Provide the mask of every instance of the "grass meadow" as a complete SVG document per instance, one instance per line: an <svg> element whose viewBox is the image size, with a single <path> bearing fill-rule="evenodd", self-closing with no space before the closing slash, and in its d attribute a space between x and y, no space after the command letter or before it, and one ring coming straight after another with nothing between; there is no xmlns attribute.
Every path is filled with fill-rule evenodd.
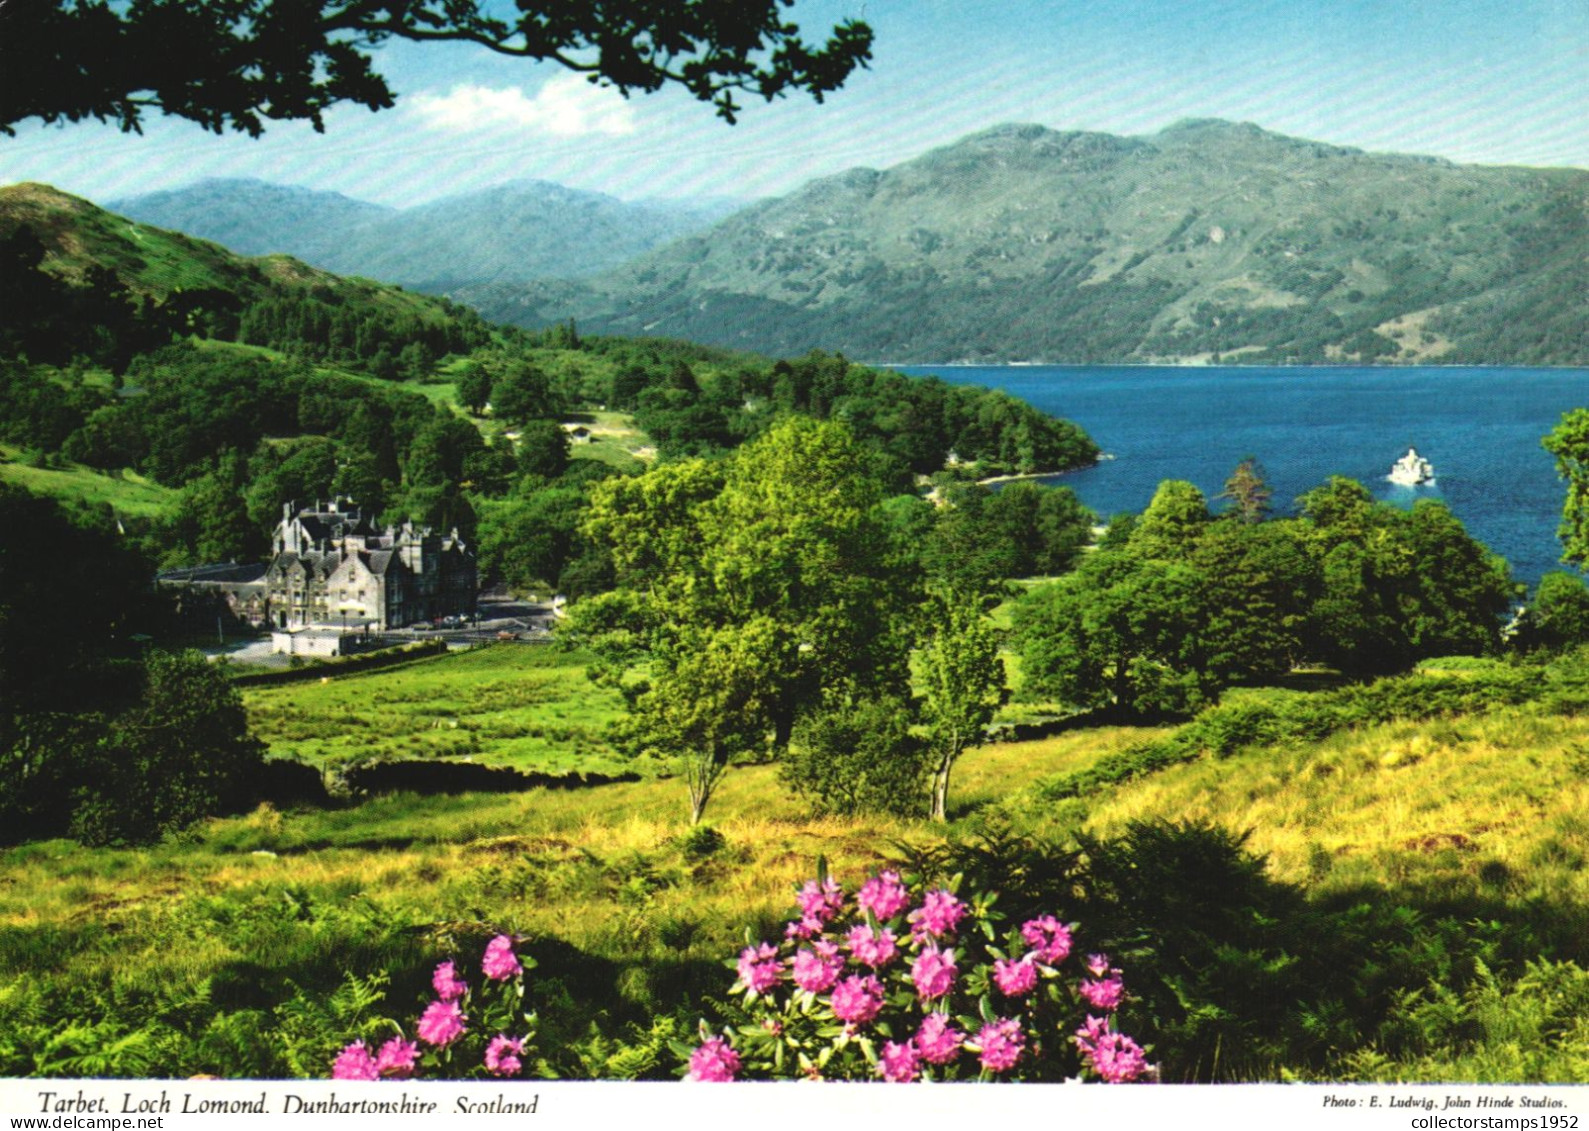
<svg viewBox="0 0 1589 1131"><path fill-rule="evenodd" d="M1330 1035L1300 1066L1279 1053L1225 1070L1223 1078L1589 1080L1589 1024L1574 1019L1589 992L1589 718L1534 703L1433 720L1348 727L1319 740L1237 748L1056 802L1043 784L1170 731L1105 725L971 750L954 770L948 826L883 817L815 817L766 764L733 767L709 806L707 832L689 827L685 785L664 766L647 767L643 780L583 789L491 794L373 796L332 808L271 809L213 821L152 848L89 849L62 840L0 851L0 1009L15 1019L0 1040L0 1072L13 1075L320 1075L361 1008L413 1015L434 964L500 931L522 936L539 963L533 990L563 1075L672 1077L668 1038L687 1039L706 997L725 993L744 937L779 935L795 889L823 859L849 883L906 851L994 837L1061 846L1127 834L1139 820L1191 821L1227 830L1263 859L1262 882L1299 892L1310 914L1420 940L1398 952L1407 986L1375 990L1376 1025L1314 1018ZM326 765L364 757L468 758L521 768L632 769L601 738L619 704L586 682L578 653L503 645L350 677L246 691L247 710L272 752ZM1462 984L1440 996L1441 954L1461 952ZM1352 977L1382 977L1391 960L1375 954Z"/></svg>

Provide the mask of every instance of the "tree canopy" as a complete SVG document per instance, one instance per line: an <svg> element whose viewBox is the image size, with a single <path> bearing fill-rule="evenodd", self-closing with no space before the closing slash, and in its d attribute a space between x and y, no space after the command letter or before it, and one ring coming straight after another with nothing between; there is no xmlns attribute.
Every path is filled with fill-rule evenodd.
<svg viewBox="0 0 1589 1131"><path fill-rule="evenodd" d="M372 51L389 40L472 43L503 55L560 64L627 95L675 85L713 106L725 121L735 122L744 93L770 100L794 89L820 101L869 60L873 33L862 21L841 20L820 44L802 38L799 26L782 18L791 0L620 0L595 5L519 0L515 15L486 0L132 0L41 0L0 5L0 130L10 134L23 119L114 121L122 130L139 132L146 109L186 118L218 134L230 129L259 137L268 121L307 120L323 131L325 110L344 101L379 110L394 105L394 92L376 68Z"/></svg>
<svg viewBox="0 0 1589 1131"><path fill-rule="evenodd" d="M784 750L799 716L839 698L904 692L908 680L909 606L915 577L908 555L896 551L881 515L882 486L871 473L869 453L843 424L792 416L720 463L695 459L662 466L640 477L609 479L595 486L583 534L611 554L618 588L577 604L571 631L602 658L593 673L621 687L630 705L626 744L680 761L690 788L693 819L698 820L718 779L732 758ZM625 677L632 669L648 673L637 681Z"/></svg>

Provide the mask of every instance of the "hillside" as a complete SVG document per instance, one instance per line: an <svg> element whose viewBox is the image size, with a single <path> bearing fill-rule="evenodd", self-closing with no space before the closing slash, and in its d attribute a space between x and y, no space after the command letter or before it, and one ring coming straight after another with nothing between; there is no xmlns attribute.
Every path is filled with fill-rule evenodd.
<svg viewBox="0 0 1589 1131"><path fill-rule="evenodd" d="M458 294L490 318L533 326L572 316L592 331L672 335L788 356L816 346L889 361L1142 361L1165 359L1589 364L1589 333L1580 298L1589 288L1589 174L1579 170L1471 167L1428 158L1363 153L1219 121L1192 121L1144 139L1060 132L1029 125L999 126L885 171L855 169L737 213L716 226L583 284L466 287Z"/></svg>
<svg viewBox="0 0 1589 1131"><path fill-rule="evenodd" d="M440 294L468 284L517 283L546 278L578 278L614 268L666 242L703 229L727 211L723 205L637 204L540 181L519 180L396 210L330 193L241 179L209 179L181 189L110 201L110 208L135 219L212 240L244 255L283 253L339 274L358 275Z"/></svg>
<svg viewBox="0 0 1589 1131"><path fill-rule="evenodd" d="M248 259L214 243L179 232L148 226L46 185L25 183L0 188L0 240L8 239L21 228L28 227L44 246L43 271L65 282L82 283L94 268L109 270L129 293L163 302L179 291L217 290L245 302L302 297L335 307L348 307L373 316L407 318L434 325L454 321L462 312L454 304L357 279L346 279L279 253Z"/></svg>

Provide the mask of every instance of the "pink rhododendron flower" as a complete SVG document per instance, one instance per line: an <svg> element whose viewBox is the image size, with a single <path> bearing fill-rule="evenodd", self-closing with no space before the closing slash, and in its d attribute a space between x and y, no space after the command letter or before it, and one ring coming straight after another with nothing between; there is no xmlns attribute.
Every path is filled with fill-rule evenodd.
<svg viewBox="0 0 1589 1131"><path fill-rule="evenodd" d="M897 953L896 939L892 931L885 927L874 933L867 924L862 923L854 926L849 932L847 938L852 956L858 962L874 969L879 969L893 960Z"/></svg>
<svg viewBox="0 0 1589 1131"><path fill-rule="evenodd" d="M484 1058L485 1065L490 1072L497 1076L506 1077L518 1075L523 1067L519 1055L522 1051L523 1038L511 1038L499 1034L488 1044Z"/></svg>
<svg viewBox="0 0 1589 1131"><path fill-rule="evenodd" d="M863 910L869 910L880 923L890 920L908 905L909 896L896 870L887 870L864 882L857 895L857 904Z"/></svg>
<svg viewBox="0 0 1589 1131"><path fill-rule="evenodd" d="M1123 982L1117 975L1104 980L1083 979L1078 988L1079 995L1093 1008L1110 1011L1117 1009L1123 999Z"/></svg>
<svg viewBox="0 0 1589 1131"><path fill-rule="evenodd" d="M1068 928L1053 916L1047 915L1024 923L1020 929L1021 937L1033 950L1033 954L1040 963L1054 965L1064 961L1070 954L1072 942L1071 934Z"/></svg>
<svg viewBox="0 0 1589 1131"><path fill-rule="evenodd" d="M1144 1050L1129 1037L1111 1030L1107 1019L1088 1015L1085 1025L1075 1033L1075 1039L1083 1059L1105 1082L1119 1083L1154 1077L1155 1071L1146 1061Z"/></svg>
<svg viewBox="0 0 1589 1131"><path fill-rule="evenodd" d="M983 1066L991 1071L1004 1071L1014 1066L1021 1054L1024 1046L1024 1038L1018 1022L1012 1019L1004 1019L987 1024L978 1032L975 1042L980 1050L980 1059Z"/></svg>
<svg viewBox="0 0 1589 1131"><path fill-rule="evenodd" d="M378 1080L380 1075L375 1058L371 1056L363 1041L359 1040L347 1045L335 1059L332 1070L332 1079L343 1080Z"/></svg>
<svg viewBox="0 0 1589 1131"><path fill-rule="evenodd" d="M812 917L807 917L789 922L785 930L785 937L792 939L809 939L821 933L825 925L822 921Z"/></svg>
<svg viewBox="0 0 1589 1131"><path fill-rule="evenodd" d="M488 978L498 981L504 981L522 973L522 966L513 952L511 939L505 935L498 935L488 943L482 961L482 970Z"/></svg>
<svg viewBox="0 0 1589 1131"><path fill-rule="evenodd" d="M968 913L968 907L952 893L943 889L935 889L924 896L922 906L908 915L908 921L912 926L912 934L919 942L931 938L941 938L953 934L962 918Z"/></svg>
<svg viewBox="0 0 1589 1131"><path fill-rule="evenodd" d="M837 945L827 940L818 940L809 948L802 948L796 953L792 965L792 979L799 988L814 993L821 993L832 987L843 967L844 959L839 955Z"/></svg>
<svg viewBox="0 0 1589 1131"><path fill-rule="evenodd" d="M446 1047L464 1033L466 1017L457 1001L433 1001L422 1013L417 1026L418 1037L427 1043L437 1047Z"/></svg>
<svg viewBox="0 0 1589 1131"><path fill-rule="evenodd" d="M738 1054L723 1038L710 1037L691 1053L689 1076L691 1080L706 1082L727 1082L735 1079L741 1067L741 1060Z"/></svg>
<svg viewBox="0 0 1589 1131"><path fill-rule="evenodd" d="M1017 960L999 959L995 961L993 980L1002 994L1009 997L1021 997L1030 993L1035 987L1037 980L1037 964L1028 957Z"/></svg>
<svg viewBox="0 0 1589 1131"><path fill-rule="evenodd" d="M418 1045L401 1037L392 1037L382 1045L376 1057L376 1067L381 1077L404 1079L412 1076L417 1066L418 1052Z"/></svg>
<svg viewBox="0 0 1589 1131"><path fill-rule="evenodd" d="M890 1041L883 1046L878 1066L878 1074L889 1082L910 1083L917 1079L920 1059L920 1055L914 1044L908 1041L902 1044Z"/></svg>
<svg viewBox="0 0 1589 1131"><path fill-rule="evenodd" d="M746 988L762 995L779 983L783 964L773 946L764 942L759 945L745 948L740 955L737 968L740 980Z"/></svg>
<svg viewBox="0 0 1589 1131"><path fill-rule="evenodd" d="M1096 978L1100 978L1109 973L1111 968L1108 954L1096 953L1088 955L1084 964L1087 971Z"/></svg>
<svg viewBox="0 0 1589 1131"><path fill-rule="evenodd" d="M454 961L448 960L438 965L433 976L432 985L438 997L442 1000L454 1000L462 997L468 990L467 984L457 977Z"/></svg>
<svg viewBox="0 0 1589 1131"><path fill-rule="evenodd" d="M831 1008L838 1019L849 1024L861 1024L871 1021L882 1010L884 991L882 983L874 976L854 975L845 979L834 988L831 997Z"/></svg>
<svg viewBox="0 0 1589 1131"><path fill-rule="evenodd" d="M914 1039L915 1044L924 1059L933 1064L947 1064L958 1056L964 1040L964 1034L952 1027L947 1016L940 1013L930 1013L923 1020Z"/></svg>
<svg viewBox="0 0 1589 1131"><path fill-rule="evenodd" d="M815 920L824 925L843 907L843 893L841 887L830 878L824 883L820 883L815 879L808 881L797 895L797 902L801 910L803 919Z"/></svg>
<svg viewBox="0 0 1589 1131"><path fill-rule="evenodd" d="M911 977L919 996L923 1000L931 1000L945 996L953 986L957 974L953 950L941 950L935 946L928 946L919 953L912 964Z"/></svg>

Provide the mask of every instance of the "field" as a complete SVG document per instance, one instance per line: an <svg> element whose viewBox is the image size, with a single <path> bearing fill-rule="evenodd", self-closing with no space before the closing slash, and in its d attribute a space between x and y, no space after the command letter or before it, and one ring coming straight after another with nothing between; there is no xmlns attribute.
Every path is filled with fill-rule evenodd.
<svg viewBox="0 0 1589 1131"><path fill-rule="evenodd" d="M161 486L131 471L114 474L104 474L82 466L63 462L60 467L36 467L26 462L25 453L15 445L0 444L0 480L16 484L34 493L89 505L107 504L120 514L141 517L159 516L174 508L178 494L176 490Z"/></svg>
<svg viewBox="0 0 1589 1131"><path fill-rule="evenodd" d="M640 768L612 750L602 733L622 707L617 694L594 686L585 678L583 658L550 647L512 644L492 646L406 664L399 669L327 677L324 681L251 688L244 694L252 729L276 757L293 757L321 768L343 767L355 762L401 758L460 759L484 765L559 774L578 772L621 773Z"/></svg>
<svg viewBox="0 0 1589 1131"><path fill-rule="evenodd" d="M955 769L947 827L880 817L814 818L767 764L734 767L709 805L707 831L690 828L684 782L653 765L643 780L585 789L443 796L387 795L326 809L272 810L211 821L185 836L148 849L88 849L60 840L0 852L0 1005L17 1021L0 1040L0 1072L80 1075L320 1075L360 1009L411 1012L436 961L502 930L522 936L539 963L532 989L561 1074L671 1077L677 1069L666 1040L683 1037L734 976L723 964L752 935L778 935L794 890L825 858L847 884L910 850L981 845L1005 880L1016 885L1022 852L1066 850L1080 837L1125 844L1140 821L1172 821L1170 839L1206 848L1225 836L1262 860L1239 884L1210 874L1153 879L1148 860L1138 857L1139 882L1177 908L1159 946L1229 931L1241 943L1210 943L1203 978L1181 992L1216 995L1226 1012L1166 1032L1225 1051L1181 1066L1189 1078L1589 1080L1589 1026L1571 1012L1589 998L1589 954L1589 719L1537 702L1428 721L1351 726L1321 740L1243 747L1056 801L1049 783L1172 733L1168 728L1094 727L972 750ZM378 672L247 691L249 715L273 751L328 764L366 756L464 758L521 768L625 769L600 736L618 704L584 680L581 656L546 647L493 647ZM1364 998L1300 1005L1291 1024L1248 1016L1274 1007L1277 979L1287 986L1342 980ZM1084 924L1109 905L1084 886L1075 890Z"/></svg>

